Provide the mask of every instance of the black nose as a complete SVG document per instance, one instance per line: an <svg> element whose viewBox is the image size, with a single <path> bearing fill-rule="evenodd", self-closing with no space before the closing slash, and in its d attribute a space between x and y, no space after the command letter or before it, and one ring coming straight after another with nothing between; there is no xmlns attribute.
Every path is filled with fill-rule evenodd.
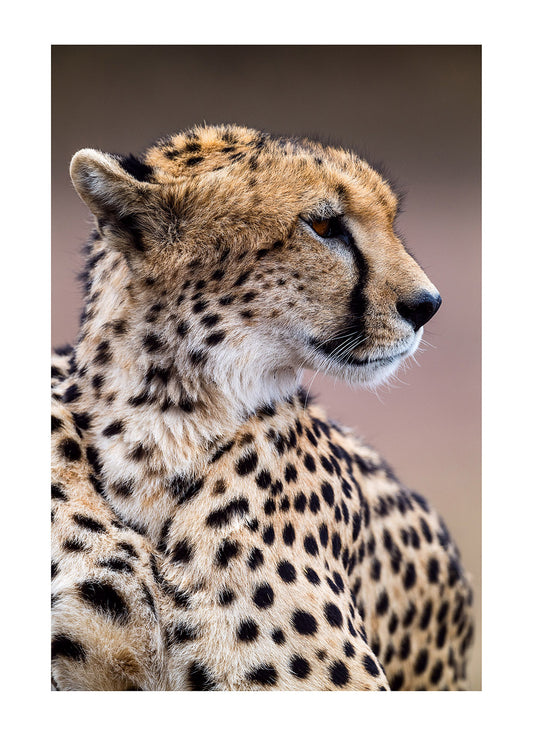
<svg viewBox="0 0 533 754"><path fill-rule="evenodd" d="M426 291L423 291L410 301L402 301L397 303L396 308L401 317L411 324L416 332L433 317L439 308L442 301L441 297L438 293L435 295Z"/></svg>

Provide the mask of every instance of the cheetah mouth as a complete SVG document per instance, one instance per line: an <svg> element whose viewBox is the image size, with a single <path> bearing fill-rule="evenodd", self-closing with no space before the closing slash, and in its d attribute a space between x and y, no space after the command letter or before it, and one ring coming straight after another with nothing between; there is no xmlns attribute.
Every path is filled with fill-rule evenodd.
<svg viewBox="0 0 533 754"><path fill-rule="evenodd" d="M341 346L332 344L331 342L322 342L314 338L309 338L309 345L314 349L318 351L342 366L351 366L374 369L389 366L397 363L402 359L414 352L413 344L409 347L389 353L359 357L355 355L350 347L350 340L348 337Z"/></svg>

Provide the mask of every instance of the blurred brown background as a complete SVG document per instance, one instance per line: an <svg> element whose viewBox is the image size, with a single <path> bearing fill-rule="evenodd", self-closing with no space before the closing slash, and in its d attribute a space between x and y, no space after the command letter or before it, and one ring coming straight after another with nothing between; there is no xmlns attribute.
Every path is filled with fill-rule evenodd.
<svg viewBox="0 0 533 754"><path fill-rule="evenodd" d="M74 151L87 146L118 153L139 152L157 137L201 123L239 123L275 133L298 135L310 134L361 151L369 158L382 161L407 194L398 227L402 236L443 296L443 307L425 330L424 340L430 343L416 356L420 366L411 365L391 387L379 388L377 394L355 391L318 375L311 388L335 419L354 427L389 460L404 482L427 496L444 517L461 550L464 563L473 576L476 596L477 634L471 671L471 688L481 689L481 461L480 416L481 266L480 233L481 107L481 47L473 46L54 46L52 53L52 342L57 346L75 338L81 304L80 287L75 278L81 264L79 250L89 234L89 214L69 183L68 164Z"/></svg>

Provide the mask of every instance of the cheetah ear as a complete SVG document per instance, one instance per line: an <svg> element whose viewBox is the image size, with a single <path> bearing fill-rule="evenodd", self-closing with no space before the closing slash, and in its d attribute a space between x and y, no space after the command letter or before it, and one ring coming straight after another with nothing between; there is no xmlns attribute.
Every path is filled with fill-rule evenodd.
<svg viewBox="0 0 533 754"><path fill-rule="evenodd" d="M143 226L150 198L156 188L153 184L147 183L145 179L149 177L151 169L133 157L121 158L92 149L82 149L73 156L70 166L70 175L77 192L101 224L110 224L126 242L141 251L143 250ZM136 176L143 177L139 181Z"/></svg>

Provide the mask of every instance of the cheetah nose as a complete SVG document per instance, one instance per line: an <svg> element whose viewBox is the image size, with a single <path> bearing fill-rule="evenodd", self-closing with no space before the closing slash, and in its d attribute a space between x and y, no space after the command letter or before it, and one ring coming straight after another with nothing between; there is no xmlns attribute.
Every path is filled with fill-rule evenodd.
<svg viewBox="0 0 533 754"><path fill-rule="evenodd" d="M396 307L398 312L402 318L411 324L416 332L434 316L442 303L442 299L439 293L434 294L428 291L421 291L415 298L409 301L403 301L397 302Z"/></svg>

